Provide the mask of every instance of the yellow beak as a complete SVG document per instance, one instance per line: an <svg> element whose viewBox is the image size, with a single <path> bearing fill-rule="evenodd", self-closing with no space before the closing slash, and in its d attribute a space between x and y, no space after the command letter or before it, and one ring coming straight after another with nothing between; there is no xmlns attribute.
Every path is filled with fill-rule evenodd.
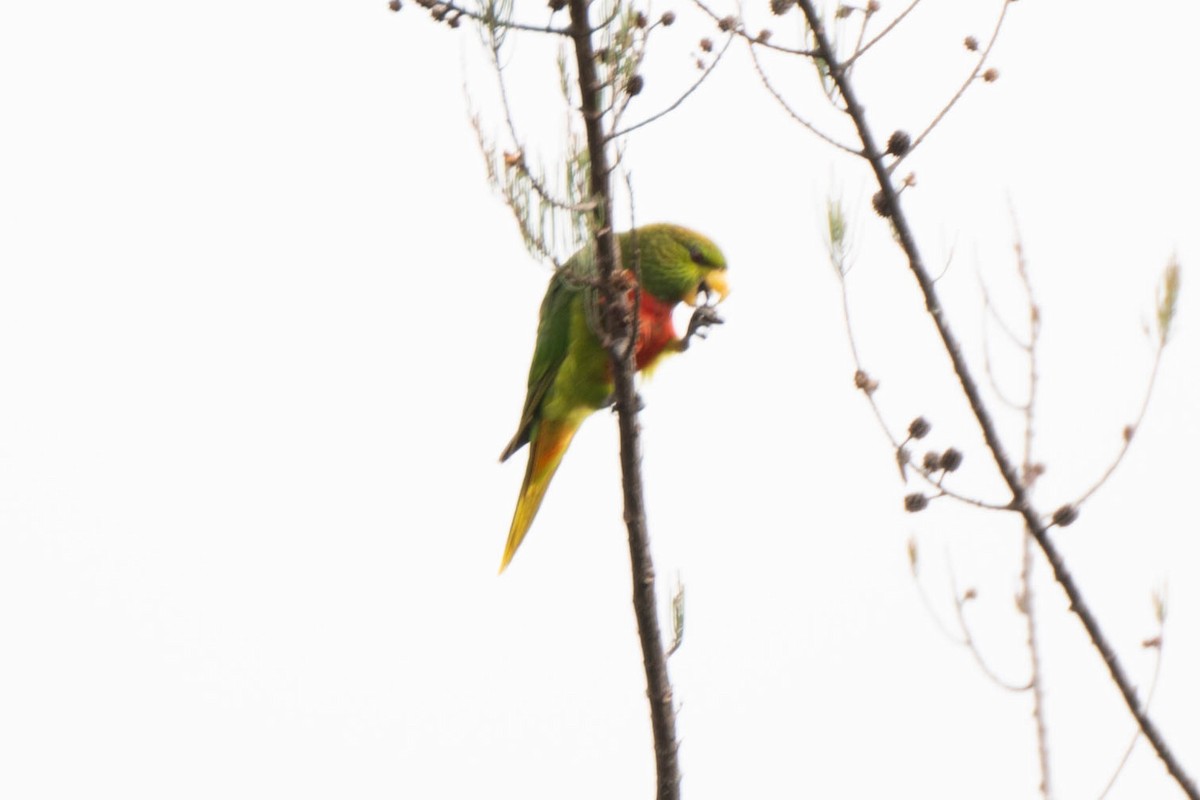
<svg viewBox="0 0 1200 800"><path fill-rule="evenodd" d="M727 273L725 269L710 271L697 286L684 295L683 301L693 307L697 306L698 295L703 291L707 303L707 296L711 293L716 293L718 297L717 303L722 302L728 295L730 290L726 279Z"/></svg>

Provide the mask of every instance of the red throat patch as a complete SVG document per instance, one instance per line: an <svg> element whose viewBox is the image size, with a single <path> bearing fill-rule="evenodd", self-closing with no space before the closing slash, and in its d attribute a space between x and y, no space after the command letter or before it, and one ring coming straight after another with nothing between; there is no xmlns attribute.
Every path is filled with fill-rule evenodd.
<svg viewBox="0 0 1200 800"><path fill-rule="evenodd" d="M640 370L655 361L669 343L677 339L672 320L672 311L675 304L667 304L646 293L642 293L638 310L638 335L635 357L636 369ZM631 306L636 302L631 290L630 295Z"/></svg>

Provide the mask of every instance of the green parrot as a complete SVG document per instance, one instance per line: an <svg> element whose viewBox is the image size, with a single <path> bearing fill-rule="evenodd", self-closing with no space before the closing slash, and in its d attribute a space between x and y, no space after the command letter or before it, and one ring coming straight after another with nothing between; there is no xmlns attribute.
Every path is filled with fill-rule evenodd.
<svg viewBox="0 0 1200 800"><path fill-rule="evenodd" d="M551 480L579 426L589 415L612 402L613 384L610 359L597 334L596 268L592 245L576 253L551 280L541 306L536 343L528 379L528 389L517 432L500 456L502 463L528 443L530 454L499 571L506 569L530 527ZM633 288L636 246L641 287L640 299L633 301L634 289L630 288L631 304L636 306L638 317L635 362L637 370L651 370L664 355L685 350L692 336L706 326L721 322L707 302L713 292L722 300L728 295L726 260L718 247L707 238L682 226L655 223L616 235L623 276ZM702 293L706 302L697 308L684 338L680 339L673 328L672 313L681 300L695 307Z"/></svg>

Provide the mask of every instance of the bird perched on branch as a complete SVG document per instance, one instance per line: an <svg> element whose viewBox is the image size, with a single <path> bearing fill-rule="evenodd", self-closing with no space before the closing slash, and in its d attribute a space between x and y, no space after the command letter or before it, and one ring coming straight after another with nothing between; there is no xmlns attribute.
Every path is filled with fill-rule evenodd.
<svg viewBox="0 0 1200 800"><path fill-rule="evenodd" d="M541 306L536 343L528 379L527 394L518 429L499 459L503 462L528 443L531 450L499 571L506 569L530 527L551 480L580 424L595 411L612 403L613 385L611 358L602 341L602 311L593 244L576 253L552 278ZM686 350L692 336L721 321L708 301L714 293L721 302L728 294L726 260L717 246L706 237L677 225L653 224L616 235L621 270L616 277L629 286L630 307L637 312L635 363L637 371L651 369L667 354ZM696 308L683 339L676 335L671 314L681 300Z"/></svg>

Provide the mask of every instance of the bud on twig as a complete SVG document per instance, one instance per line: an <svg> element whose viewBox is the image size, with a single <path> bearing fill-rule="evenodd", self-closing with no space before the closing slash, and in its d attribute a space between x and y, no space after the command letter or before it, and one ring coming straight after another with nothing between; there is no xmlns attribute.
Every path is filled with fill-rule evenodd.
<svg viewBox="0 0 1200 800"><path fill-rule="evenodd" d="M644 87L644 78L639 74L634 74L629 79L626 85L626 90L629 95L634 96L640 93Z"/></svg>
<svg viewBox="0 0 1200 800"><path fill-rule="evenodd" d="M1078 511L1074 506L1068 505L1064 505L1055 511L1052 516L1052 524L1062 527L1070 526L1078 517Z"/></svg>
<svg viewBox="0 0 1200 800"><path fill-rule="evenodd" d="M879 383L862 370L857 370L854 377L855 387L863 391L870 396L878 387Z"/></svg>
<svg viewBox="0 0 1200 800"><path fill-rule="evenodd" d="M978 40L973 36L967 36L963 43L965 48L969 51L974 52L978 50L979 46Z"/></svg>
<svg viewBox="0 0 1200 800"><path fill-rule="evenodd" d="M884 218L890 218L892 215L892 210L888 201L883 191L879 191L872 197L872 205L877 214Z"/></svg>
<svg viewBox="0 0 1200 800"><path fill-rule="evenodd" d="M911 138L905 131L897 130L888 139L886 150L887 153L898 157L902 157L908 153L911 147Z"/></svg>
<svg viewBox="0 0 1200 800"><path fill-rule="evenodd" d="M676 14L672 11L665 11L662 15L660 19L661 24L665 26L670 26L676 21Z"/></svg>
<svg viewBox="0 0 1200 800"><path fill-rule="evenodd" d="M781 16L791 9L795 4L795 0L771 0L770 7L773 14L777 16Z"/></svg>
<svg viewBox="0 0 1200 800"><path fill-rule="evenodd" d="M908 430L910 438L916 439L920 439L927 435L931 429L931 425L923 416L919 416L911 422Z"/></svg>
<svg viewBox="0 0 1200 800"><path fill-rule="evenodd" d="M928 498L922 493L913 493L908 495L904 499L904 504L905 510L911 513L919 512L928 506Z"/></svg>
<svg viewBox="0 0 1200 800"><path fill-rule="evenodd" d="M992 83L999 79L999 72L995 67L986 69L982 75L983 80L988 83Z"/></svg>
<svg viewBox="0 0 1200 800"><path fill-rule="evenodd" d="M1169 337L1171 325L1175 315L1180 286L1180 267L1177 260L1173 257L1165 270L1158 294L1157 313L1157 319L1161 346L1165 345Z"/></svg>
<svg viewBox="0 0 1200 800"><path fill-rule="evenodd" d="M949 448L940 456L939 467L947 472L953 472L960 466L963 460L963 454L955 448Z"/></svg>

